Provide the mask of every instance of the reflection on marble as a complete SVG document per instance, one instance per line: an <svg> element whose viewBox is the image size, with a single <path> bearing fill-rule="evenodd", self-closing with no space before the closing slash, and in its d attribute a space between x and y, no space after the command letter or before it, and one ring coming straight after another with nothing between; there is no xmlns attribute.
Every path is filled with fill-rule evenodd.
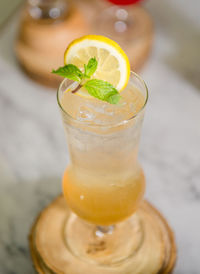
<svg viewBox="0 0 200 274"><path fill-rule="evenodd" d="M140 149L140 159L145 171L147 182L146 197L151 201L164 213L175 232L178 246L178 261L174 274L200 274L199 250L200 242L200 121L200 93L195 82L179 70L179 66L172 66L168 61L169 56L175 56L177 48L175 35L172 35L172 28L170 16L171 8L189 18L185 11L189 8L197 10L185 0L177 0L181 8L171 0L164 0L165 6L164 11L160 0L151 0L147 4L155 18L156 26L156 35L153 53L142 74L149 88L150 96L145 118ZM61 176L68 160L66 144L59 111L56 102L55 92L38 85L25 77L16 64L12 51L12 43L15 32L15 19L0 34L0 164L0 273L5 274L18 273L23 274L34 273L28 249L28 243L27 238L31 224L41 209L47 204L61 191ZM190 66L193 71L198 71L199 62L191 60ZM188 29L194 29L192 19ZM200 28L198 21L194 28ZM186 34L182 37L182 41L187 38ZM185 2L185 10L181 3ZM200 6L196 0L192 1ZM193 57L196 52L192 52Z"/></svg>

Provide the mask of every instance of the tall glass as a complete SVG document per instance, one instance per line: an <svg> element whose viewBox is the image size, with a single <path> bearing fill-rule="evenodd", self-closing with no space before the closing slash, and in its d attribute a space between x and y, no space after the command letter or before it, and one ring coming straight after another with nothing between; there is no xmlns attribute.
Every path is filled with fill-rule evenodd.
<svg viewBox="0 0 200 274"><path fill-rule="evenodd" d="M128 88L135 87L142 93L145 99L143 105L134 116L127 120L124 120L117 123L91 123L74 119L62 106L61 101L63 94L72 82L66 79L60 85L57 96L67 137L68 148L70 156L70 163L65 172L63 179L63 191L68 205L71 209L73 213L67 218L64 230L64 237L67 248L76 256L82 259L97 263L97 264L110 265L120 262L135 254L141 246L143 241L144 233L142 225L136 211L143 197L145 186L145 180L142 168L140 166L137 159L140 136L145 107L148 97L148 93L147 88L143 80L136 73L131 73Z"/></svg>

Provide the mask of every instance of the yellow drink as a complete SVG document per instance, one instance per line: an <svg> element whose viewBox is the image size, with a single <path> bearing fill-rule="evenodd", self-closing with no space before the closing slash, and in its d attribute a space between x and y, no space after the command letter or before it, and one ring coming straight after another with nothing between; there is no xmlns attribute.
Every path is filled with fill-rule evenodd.
<svg viewBox="0 0 200 274"><path fill-rule="evenodd" d="M95 224L104 225L110 225L123 220L133 214L142 198L144 192L145 184L144 176L142 171L139 167L135 174L125 180L114 178L110 179L110 183L104 182L104 178L98 177L94 178L73 169L73 167L69 167L64 175L63 184L63 192L71 209L79 216L84 219Z"/></svg>
<svg viewBox="0 0 200 274"><path fill-rule="evenodd" d="M62 108L71 118L63 116L64 124L68 139L71 162L64 175L63 182L63 191L69 206L78 216L90 222L100 225L109 225L119 222L133 214L142 198L145 187L145 181L143 172L137 161L138 144L140 135L140 130L143 117L143 111L139 112L145 104L145 98L141 91L134 85L130 82L126 89L121 93L122 97L122 102L118 105L111 105L95 98L89 99L82 98L70 92L64 93L61 99L61 104Z"/></svg>
<svg viewBox="0 0 200 274"><path fill-rule="evenodd" d="M61 111L66 135L70 162L63 176L63 194L71 211L66 217L63 230L66 246L73 255L84 260L88 263L94 263L98 265L110 266L120 263L119 268L124 273L128 271L121 268L121 263L137 252L142 245L144 233L141 221L137 214L130 217L137 209L142 199L145 188L145 180L143 172L137 160L139 142L145 106L148 98L148 90L143 80L136 74L130 71L130 65L126 55L118 44L106 37L95 35L89 35L76 40L71 43L65 52L64 57L65 66L52 72L67 78L63 81L58 89L57 98ZM102 268L103 271L111 271L107 268Z"/></svg>

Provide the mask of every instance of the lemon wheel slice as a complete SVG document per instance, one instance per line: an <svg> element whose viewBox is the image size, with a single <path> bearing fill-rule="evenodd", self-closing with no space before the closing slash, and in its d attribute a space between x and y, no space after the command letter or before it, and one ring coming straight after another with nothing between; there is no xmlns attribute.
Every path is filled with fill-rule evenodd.
<svg viewBox="0 0 200 274"><path fill-rule="evenodd" d="M84 64L87 64L90 58L96 57L98 64L97 69L92 78L100 79L108 82L112 84L119 92L123 90L126 86L128 82L130 74L130 64L127 56L118 44L112 40L106 37L98 35L87 35L73 41L69 45L65 52L64 57L64 64L74 64L82 70L84 70ZM90 97L90 95L83 89L76 93L81 96L85 96Z"/></svg>

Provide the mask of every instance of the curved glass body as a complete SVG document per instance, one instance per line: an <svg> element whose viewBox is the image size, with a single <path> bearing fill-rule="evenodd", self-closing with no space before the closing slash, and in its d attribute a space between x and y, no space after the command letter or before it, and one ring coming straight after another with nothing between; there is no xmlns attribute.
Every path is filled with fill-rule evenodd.
<svg viewBox="0 0 200 274"><path fill-rule="evenodd" d="M144 108L147 102L148 94L146 86L139 76L132 72L127 88L132 92L138 91L143 99L134 115L128 119L115 123L114 120L110 122L106 121L102 123L81 121L71 116L67 111L62 100L64 92L72 82L66 79L62 83L58 91L58 101L61 111L67 138L68 147L70 156L70 163L63 177L63 192L69 206L79 217L97 225L111 225L123 220L133 214L137 208L143 196L145 185L145 181L142 169L138 163L137 159L141 128L144 114Z"/></svg>

